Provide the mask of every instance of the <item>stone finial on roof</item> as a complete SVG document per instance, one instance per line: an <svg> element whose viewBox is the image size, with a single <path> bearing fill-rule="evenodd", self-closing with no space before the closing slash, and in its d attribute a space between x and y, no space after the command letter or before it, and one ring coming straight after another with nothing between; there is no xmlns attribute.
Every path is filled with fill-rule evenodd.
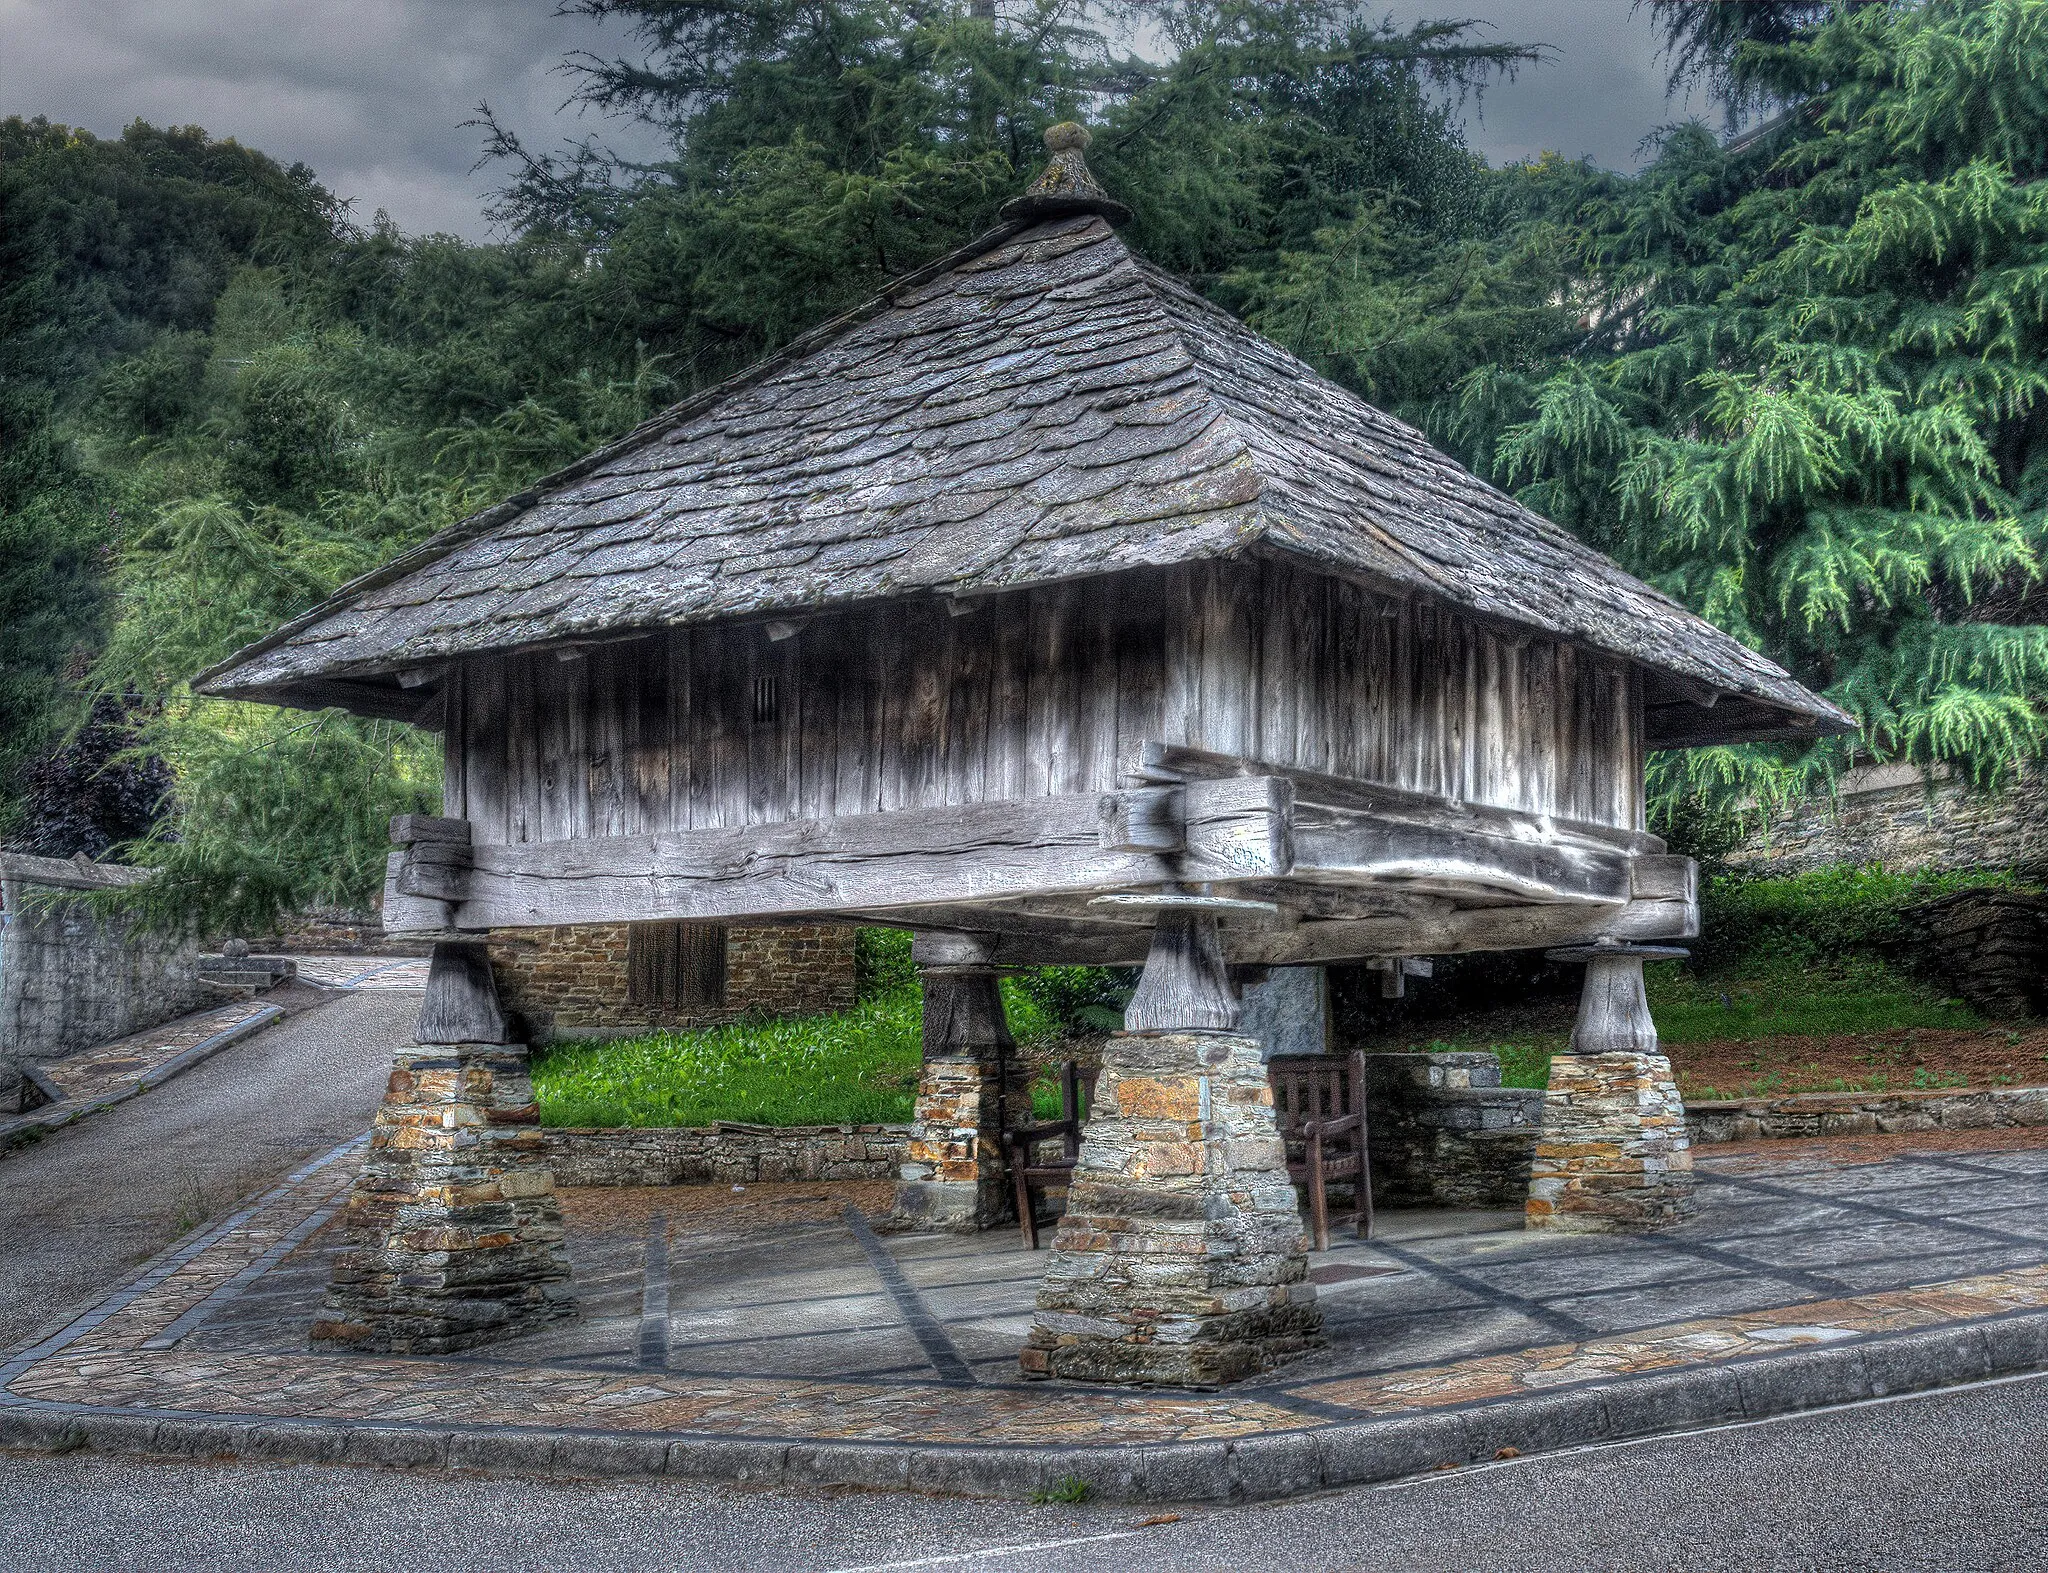
<svg viewBox="0 0 2048 1573"><path fill-rule="evenodd" d="M1082 154L1092 138L1087 128L1077 122L1062 122L1049 127L1043 136L1051 158L1049 164L1027 191L1005 204L999 212L1007 220L1043 220L1079 214L1098 214L1113 224L1121 224L1131 217L1129 209L1109 196L1092 175Z"/></svg>

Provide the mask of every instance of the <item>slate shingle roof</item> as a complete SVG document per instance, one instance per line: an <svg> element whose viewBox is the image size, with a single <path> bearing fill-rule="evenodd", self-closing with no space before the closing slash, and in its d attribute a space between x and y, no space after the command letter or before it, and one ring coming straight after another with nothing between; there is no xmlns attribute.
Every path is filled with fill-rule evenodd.
<svg viewBox="0 0 2048 1573"><path fill-rule="evenodd" d="M1372 408L1132 254L1102 218L1086 212L1008 226L727 386L686 403L529 493L454 527L201 677L211 694L326 704L320 680L389 673L456 656L684 623L917 593L966 593L1264 549L1596 647L1748 702L1746 736L1787 724L1834 731L1848 719L1775 666L1437 452L1420 433Z"/></svg>

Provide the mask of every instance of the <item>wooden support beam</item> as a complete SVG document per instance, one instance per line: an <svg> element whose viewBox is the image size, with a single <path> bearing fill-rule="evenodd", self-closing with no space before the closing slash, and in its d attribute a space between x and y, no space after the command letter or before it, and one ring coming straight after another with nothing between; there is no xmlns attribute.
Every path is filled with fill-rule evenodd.
<svg viewBox="0 0 2048 1573"><path fill-rule="evenodd" d="M481 941L443 941L435 944L415 1040L423 1045L500 1044L512 1041L498 998L485 944Z"/></svg>
<svg viewBox="0 0 2048 1573"><path fill-rule="evenodd" d="M456 915L458 927L476 929L678 917L723 919L891 909L1049 894L1092 894L1194 881L1284 877L1290 870L1286 785L1265 778L1201 783L1185 791L1184 848L1178 853L1104 850L1100 794L1083 794L724 829L511 845L477 844Z"/></svg>

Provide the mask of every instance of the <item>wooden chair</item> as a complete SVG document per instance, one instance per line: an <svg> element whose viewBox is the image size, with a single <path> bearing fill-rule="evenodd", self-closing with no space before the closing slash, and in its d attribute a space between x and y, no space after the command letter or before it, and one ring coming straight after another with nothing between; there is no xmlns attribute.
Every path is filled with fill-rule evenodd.
<svg viewBox="0 0 2048 1573"><path fill-rule="evenodd" d="M1006 1138L1008 1164L1013 1183L1019 1225L1026 1249L1039 1249L1038 1231L1031 1191L1032 1185L1066 1185L1078 1162L1082 1126L1087 1118L1087 1102L1076 1062L1070 1060L1061 1063L1061 1118L1057 1121L1026 1126L1008 1131ZM1060 1157L1048 1161L1037 1155L1037 1147L1058 1137L1061 1142Z"/></svg>
<svg viewBox="0 0 2048 1573"><path fill-rule="evenodd" d="M1357 1238L1370 1238L1373 1220L1363 1052L1349 1054L1273 1056L1268 1063L1269 1082L1274 1094L1276 1118L1287 1149L1289 1178L1306 1186L1315 1250L1329 1250L1328 1189L1332 1182L1352 1189Z"/></svg>

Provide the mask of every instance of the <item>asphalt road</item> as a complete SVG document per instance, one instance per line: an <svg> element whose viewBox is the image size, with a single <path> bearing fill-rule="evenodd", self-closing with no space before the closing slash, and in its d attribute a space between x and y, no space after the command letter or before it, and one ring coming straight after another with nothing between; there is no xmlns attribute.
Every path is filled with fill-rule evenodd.
<svg viewBox="0 0 2048 1573"><path fill-rule="evenodd" d="M439 1572L575 1568L580 1573L657 1569L1011 1573L1237 1569L1509 1570L1513 1573L1716 1570L2036 1570L2048 1564L2048 1378L2032 1378L1781 1421L1492 1466L1301 1501L1225 1510L1183 1509L1177 1521L1143 1526L1144 1509L1014 1505L872 1494L819 1495L641 1483L505 1480L306 1466L142 1464L92 1456L0 1455L0 1569L358 1570L432 1566Z"/></svg>
<svg viewBox="0 0 2048 1573"><path fill-rule="evenodd" d="M0 1162L0 1349L15 1344L126 1280L134 1266L311 1156L367 1128L382 1095L394 1044L409 1039L420 1005L416 990L347 994L280 1022L136 1098L62 1129Z"/></svg>

